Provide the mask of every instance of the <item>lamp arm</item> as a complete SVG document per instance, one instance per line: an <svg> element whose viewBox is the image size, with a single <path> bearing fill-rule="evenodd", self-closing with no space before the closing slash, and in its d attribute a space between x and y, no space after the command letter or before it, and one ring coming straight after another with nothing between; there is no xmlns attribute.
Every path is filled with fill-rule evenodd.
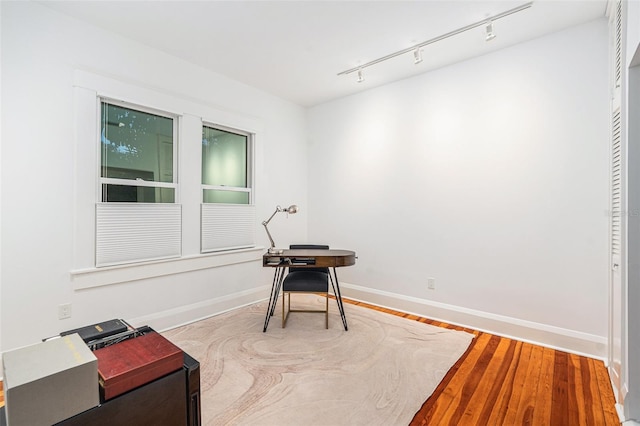
<svg viewBox="0 0 640 426"><path fill-rule="evenodd" d="M261 224L263 225L265 229L267 234L270 241L270 248L273 249L275 248L275 244L273 239L267 227L268 221L265 221Z"/></svg>
<svg viewBox="0 0 640 426"><path fill-rule="evenodd" d="M282 208L278 205L276 208L276 209L272 215L265 221L262 222L262 225L266 227L268 224L273 218L277 213L282 211Z"/></svg>
<svg viewBox="0 0 640 426"><path fill-rule="evenodd" d="M272 215L266 220L262 222L267 234L270 241L270 248L273 249L275 248L275 243L269 231L267 226L269 223L277 213L282 211L282 208L278 205L276 209Z"/></svg>

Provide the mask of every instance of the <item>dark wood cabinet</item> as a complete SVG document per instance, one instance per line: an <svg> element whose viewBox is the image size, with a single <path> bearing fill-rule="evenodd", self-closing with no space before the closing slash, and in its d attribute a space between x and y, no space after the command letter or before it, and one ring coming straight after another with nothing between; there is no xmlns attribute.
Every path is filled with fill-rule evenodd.
<svg viewBox="0 0 640 426"><path fill-rule="evenodd" d="M197 361L184 352L184 364L182 369L174 372L107 401L98 406L58 423L61 426L84 426L88 425L97 426L154 426L158 425L169 426L195 426L201 424L200 411L200 369Z"/></svg>

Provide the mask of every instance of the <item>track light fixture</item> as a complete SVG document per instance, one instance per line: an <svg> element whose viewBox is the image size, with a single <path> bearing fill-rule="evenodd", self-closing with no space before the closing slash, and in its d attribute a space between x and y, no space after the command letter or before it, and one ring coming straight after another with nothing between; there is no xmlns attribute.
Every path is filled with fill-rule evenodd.
<svg viewBox="0 0 640 426"><path fill-rule="evenodd" d="M486 30L486 36L485 40L488 41L492 40L497 37L496 36L493 31L493 26L492 21L490 21L487 23Z"/></svg>
<svg viewBox="0 0 640 426"><path fill-rule="evenodd" d="M416 65L422 62L423 61L421 49L420 48L416 48L413 52L414 60L414 64L416 64Z"/></svg>
<svg viewBox="0 0 640 426"><path fill-rule="evenodd" d="M358 76L357 82L364 82L363 71L366 68L385 61L413 51L415 65L422 62L422 57L421 48L426 46L481 26L486 26L486 42L496 37L493 31L493 21L497 20L532 7L533 0L520 6L513 8L501 13L486 18L482 20L457 29L410 47L387 55L350 69L340 72L337 76L350 74L356 72Z"/></svg>

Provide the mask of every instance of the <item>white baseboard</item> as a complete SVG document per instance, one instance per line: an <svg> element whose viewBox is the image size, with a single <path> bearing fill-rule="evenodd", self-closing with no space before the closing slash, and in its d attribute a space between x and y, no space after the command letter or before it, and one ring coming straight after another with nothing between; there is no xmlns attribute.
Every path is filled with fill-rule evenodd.
<svg viewBox="0 0 640 426"><path fill-rule="evenodd" d="M589 334L533 322L455 306L341 282L341 292L344 297L469 328L576 354L604 360L606 356L606 338ZM134 326L148 325L158 331L163 331L200 320L266 299L269 295L270 285L267 285L196 303L132 319L129 322Z"/></svg>
<svg viewBox="0 0 640 426"><path fill-rule="evenodd" d="M147 325L160 332L208 318L235 309L264 300L269 297L271 286L269 285L255 288L212 299L202 301L189 305L179 307L132 319L128 321L132 326L137 327Z"/></svg>
<svg viewBox="0 0 640 426"><path fill-rule="evenodd" d="M404 312L497 335L576 354L604 360L606 356L606 337L599 336L528 321L460 307L393 293L340 282L342 296L356 300Z"/></svg>
<svg viewBox="0 0 640 426"><path fill-rule="evenodd" d="M625 422L624 409L623 405L619 403L616 403L615 406L616 412L620 421L621 424L628 425L633 425L634 423L632 420L628 422Z"/></svg>

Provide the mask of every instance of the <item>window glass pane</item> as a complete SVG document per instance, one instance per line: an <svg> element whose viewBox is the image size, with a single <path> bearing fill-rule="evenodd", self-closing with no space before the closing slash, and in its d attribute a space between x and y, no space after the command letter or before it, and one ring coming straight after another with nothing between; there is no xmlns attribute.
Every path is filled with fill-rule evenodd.
<svg viewBox="0 0 640 426"><path fill-rule="evenodd" d="M209 185L239 187L247 188L247 151L248 137L246 136L204 126L203 128L202 159L202 184Z"/></svg>
<svg viewBox="0 0 640 426"><path fill-rule="evenodd" d="M175 188L162 188L124 185L102 184L102 202L128 202L151 203L175 203Z"/></svg>
<svg viewBox="0 0 640 426"><path fill-rule="evenodd" d="M209 190L205 189L204 191L203 203L215 203L238 204L249 204L249 193L247 192L228 191L222 190Z"/></svg>
<svg viewBox="0 0 640 426"><path fill-rule="evenodd" d="M173 174L173 119L125 107L118 106L102 102L101 107L101 177L109 177L125 179L142 179L146 181L165 182L172 183L174 179Z"/></svg>

